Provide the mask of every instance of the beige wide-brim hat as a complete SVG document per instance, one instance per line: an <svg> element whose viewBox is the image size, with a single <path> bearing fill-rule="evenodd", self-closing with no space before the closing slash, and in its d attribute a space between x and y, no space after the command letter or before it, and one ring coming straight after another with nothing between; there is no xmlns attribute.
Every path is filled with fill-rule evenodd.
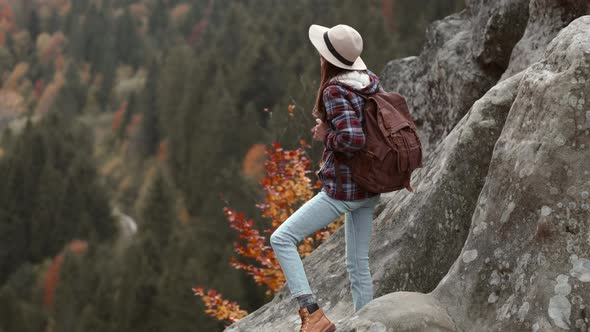
<svg viewBox="0 0 590 332"><path fill-rule="evenodd" d="M309 28L309 39L321 55L329 62L338 67L353 70L363 70L367 68L360 56L363 49L363 41L361 35L353 28L344 24L339 24L331 28L313 24Z"/></svg>

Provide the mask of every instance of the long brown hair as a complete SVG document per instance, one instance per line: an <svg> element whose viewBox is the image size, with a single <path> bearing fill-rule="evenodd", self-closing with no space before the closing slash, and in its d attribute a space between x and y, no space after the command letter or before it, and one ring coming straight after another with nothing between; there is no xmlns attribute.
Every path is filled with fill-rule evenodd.
<svg viewBox="0 0 590 332"><path fill-rule="evenodd" d="M319 88L317 92L316 101L313 110L312 114L316 117L321 118L325 123L326 117L325 106L322 99L322 94L324 89L328 84L329 80L334 77L349 70L335 66L329 62L324 58L323 64L321 67L321 79Z"/></svg>

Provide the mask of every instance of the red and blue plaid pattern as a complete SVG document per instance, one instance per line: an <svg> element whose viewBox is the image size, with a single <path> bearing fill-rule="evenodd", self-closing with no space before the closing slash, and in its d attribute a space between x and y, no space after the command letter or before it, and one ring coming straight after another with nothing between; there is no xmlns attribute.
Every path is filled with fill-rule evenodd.
<svg viewBox="0 0 590 332"><path fill-rule="evenodd" d="M365 101L362 97L351 91L358 91L366 94L370 94L377 91L379 84L379 77L367 69L370 79L370 84L362 88L358 88L336 80L325 88L323 92L323 101L325 106L327 119L330 129L324 142L325 148L322 155L322 166L316 174L323 185L323 189L330 197L341 200L356 200L368 198L377 194L368 192L361 188L353 181L350 167L342 162L338 164L341 183L337 189L336 182L336 173L334 161L334 151L342 152L347 157L351 157L354 152L360 150L365 144L365 136L362 126L362 111Z"/></svg>

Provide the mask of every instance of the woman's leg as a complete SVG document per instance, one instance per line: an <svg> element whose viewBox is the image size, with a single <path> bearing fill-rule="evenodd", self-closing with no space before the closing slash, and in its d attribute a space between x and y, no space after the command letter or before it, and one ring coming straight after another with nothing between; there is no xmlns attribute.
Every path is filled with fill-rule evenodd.
<svg viewBox="0 0 590 332"><path fill-rule="evenodd" d="M290 290L292 299L303 294L312 294L303 266L303 264L297 249L297 243L316 231L328 225L346 211L344 206L341 201L330 198L324 191L321 191L305 203L288 218L273 232L270 238L271 245L278 259Z"/></svg>
<svg viewBox="0 0 590 332"><path fill-rule="evenodd" d="M368 200L365 205L345 214L345 236L346 244L345 248L346 258L346 265L351 286L351 291L355 313L373 299L373 292L372 279L369 267L369 242L371 237L373 216L374 207L379 198L373 198Z"/></svg>

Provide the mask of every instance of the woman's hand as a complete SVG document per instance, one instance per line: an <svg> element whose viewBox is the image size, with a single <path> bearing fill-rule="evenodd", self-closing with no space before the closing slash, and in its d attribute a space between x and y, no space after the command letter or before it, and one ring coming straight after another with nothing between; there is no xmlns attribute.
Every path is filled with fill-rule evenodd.
<svg viewBox="0 0 590 332"><path fill-rule="evenodd" d="M324 122L320 119L316 119L316 121L317 125L312 128L311 130L313 133L313 138L314 140L323 142L329 130L328 124Z"/></svg>

